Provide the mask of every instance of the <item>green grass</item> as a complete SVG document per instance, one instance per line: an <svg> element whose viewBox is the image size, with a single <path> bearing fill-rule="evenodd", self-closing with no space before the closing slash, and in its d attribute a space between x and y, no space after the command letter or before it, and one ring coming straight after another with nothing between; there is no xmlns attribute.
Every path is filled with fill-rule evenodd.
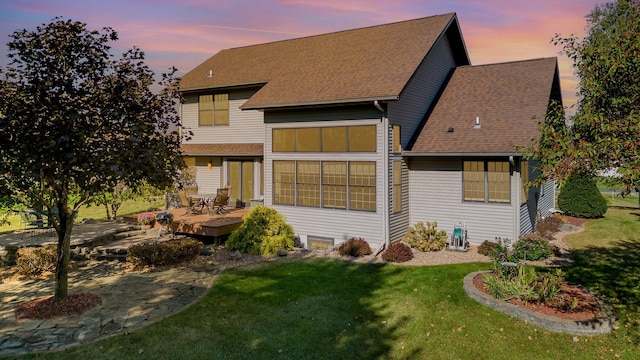
<svg viewBox="0 0 640 360"><path fill-rule="evenodd" d="M153 199L149 200L140 199L136 200L126 200L119 209L117 215L121 217L126 215L139 213L145 211L151 207L157 207L161 208L164 207L165 203L163 199ZM92 218L98 220L106 220L106 212L103 206L90 205L92 206L84 206L80 208L77 220L78 222L85 218ZM17 215L9 215L8 220L10 224L0 224L0 231L1 232L19 229L20 225L20 217Z"/></svg>
<svg viewBox="0 0 640 360"><path fill-rule="evenodd" d="M66 351L29 357L48 359L272 359L513 359L525 354L528 359L612 358L616 355L630 360L640 355L637 343L629 343L625 332L593 337L578 337L550 332L482 306L467 296L462 287L462 277L473 271L487 269L489 265L480 263L423 267L352 263L339 260L284 260L250 265L227 271L217 280L212 289L202 300L176 315L128 335L120 335Z"/></svg>
<svg viewBox="0 0 640 360"><path fill-rule="evenodd" d="M569 280L601 292L615 307L619 328L610 334L598 336L575 336L550 332L492 310L475 302L463 292L462 277L473 271L486 269L491 265L478 263L423 267L354 263L337 260L281 260L255 264L225 271L201 300L178 314L130 334L116 336L62 352L27 356L23 358L62 359L270 359L510 359L525 357L531 359L638 359L640 355L640 210L631 208L611 208L603 218L588 223L584 232L567 237L574 250L575 264L565 269Z"/></svg>

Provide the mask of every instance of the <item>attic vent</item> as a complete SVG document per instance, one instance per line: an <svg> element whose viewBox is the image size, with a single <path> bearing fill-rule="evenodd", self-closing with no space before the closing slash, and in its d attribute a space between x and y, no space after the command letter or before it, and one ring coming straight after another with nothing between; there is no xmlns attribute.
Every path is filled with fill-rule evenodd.
<svg viewBox="0 0 640 360"><path fill-rule="evenodd" d="M478 129L481 128L480 121L479 117L477 115L474 127L474 129Z"/></svg>
<svg viewBox="0 0 640 360"><path fill-rule="evenodd" d="M209 75L206 77L211 78L213 77L213 71L211 70L209 70Z"/></svg>
<svg viewBox="0 0 640 360"><path fill-rule="evenodd" d="M454 133L454 128L453 127L449 127L447 131L448 132L452 133L453 131Z"/></svg>

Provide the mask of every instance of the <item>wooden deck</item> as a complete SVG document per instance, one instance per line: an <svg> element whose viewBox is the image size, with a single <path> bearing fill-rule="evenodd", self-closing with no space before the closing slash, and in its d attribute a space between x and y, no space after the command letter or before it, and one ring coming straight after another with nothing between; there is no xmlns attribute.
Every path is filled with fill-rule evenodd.
<svg viewBox="0 0 640 360"><path fill-rule="evenodd" d="M180 208L176 209L165 210L154 213L165 212L169 212L174 216L171 228L174 234L196 235L199 236L210 237L217 242L221 237L229 234L234 230L241 226L243 222L243 217L249 213L251 209L247 208L237 208L239 209L230 208L223 214L216 214L208 215L205 210L204 214L200 215L186 215L186 208ZM160 226L157 222L154 227L159 228Z"/></svg>

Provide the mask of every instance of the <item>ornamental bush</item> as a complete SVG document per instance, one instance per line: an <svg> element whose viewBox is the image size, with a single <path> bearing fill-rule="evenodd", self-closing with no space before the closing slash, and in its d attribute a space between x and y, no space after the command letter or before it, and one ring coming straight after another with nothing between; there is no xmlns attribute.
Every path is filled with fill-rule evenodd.
<svg viewBox="0 0 640 360"><path fill-rule="evenodd" d="M482 255L488 256L494 252L496 250L497 244L488 240L484 240L478 248L478 253Z"/></svg>
<svg viewBox="0 0 640 360"><path fill-rule="evenodd" d="M200 241L192 238L182 238L159 242L134 245L128 249L127 257L127 261L132 263L137 266L162 266L173 265L194 260L201 252L203 245Z"/></svg>
<svg viewBox="0 0 640 360"><path fill-rule="evenodd" d="M237 229L232 232L225 244L226 248L254 255L276 255L279 249L292 250L294 245L294 233L292 227L286 223L284 217L274 209L264 206L256 206L244 219L244 223Z"/></svg>
<svg viewBox="0 0 640 360"><path fill-rule="evenodd" d="M536 224L535 233L544 239L548 240L552 240L555 233L556 233L560 230L560 226L563 224L563 220L557 216L549 216L539 220Z"/></svg>
<svg viewBox="0 0 640 360"><path fill-rule="evenodd" d="M361 256L371 255L372 251L368 243L362 238L351 238L340 245L338 251L340 255L344 256L363 257Z"/></svg>
<svg viewBox="0 0 640 360"><path fill-rule="evenodd" d="M411 247L402 242L395 242L388 247L382 254L382 260L389 262L395 262L399 263L408 261L413 258L413 252Z"/></svg>
<svg viewBox="0 0 640 360"><path fill-rule="evenodd" d="M602 217L605 213L607 209L607 204L606 200L601 194L597 187L594 177L581 174L572 174L562 186L557 202L560 209L566 214L581 218L595 218Z"/></svg>
<svg viewBox="0 0 640 360"><path fill-rule="evenodd" d="M542 238L535 234L531 234L520 237L519 239L513 246L515 256L519 259L528 260L532 260L534 261L547 259L554 254L555 250L554 246L550 244L547 240Z"/></svg>
<svg viewBox="0 0 640 360"><path fill-rule="evenodd" d="M445 230L437 230L437 222L422 222L420 221L408 230L403 241L420 251L424 252L439 251L446 247L448 236Z"/></svg>
<svg viewBox="0 0 640 360"><path fill-rule="evenodd" d="M41 247L31 247L19 248L17 251L16 267L17 271L20 275L32 276L39 275L45 272L55 270L57 257L57 245L48 245Z"/></svg>

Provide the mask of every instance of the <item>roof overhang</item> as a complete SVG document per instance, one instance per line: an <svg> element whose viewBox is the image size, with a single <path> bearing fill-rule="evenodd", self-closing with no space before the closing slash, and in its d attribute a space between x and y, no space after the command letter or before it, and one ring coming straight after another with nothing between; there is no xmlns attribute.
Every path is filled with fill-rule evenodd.
<svg viewBox="0 0 640 360"><path fill-rule="evenodd" d="M314 102L303 103L283 104L264 105L254 106L249 106L245 107L244 105L240 106L240 110L282 110L298 108L319 107L326 107L334 105L338 106L351 105L359 105L372 103L376 101L382 102L395 101L399 100L398 96L388 96L386 97L382 97L359 99L351 99L333 100Z"/></svg>
<svg viewBox="0 0 640 360"><path fill-rule="evenodd" d="M410 152L403 152L401 156L408 157L429 157L433 158L438 157L447 157L451 158L454 157L458 158L463 157L480 157L484 158L493 157L507 157L511 156L518 157L523 156L523 153L519 152L505 153L465 153L462 152L458 153L432 153Z"/></svg>

